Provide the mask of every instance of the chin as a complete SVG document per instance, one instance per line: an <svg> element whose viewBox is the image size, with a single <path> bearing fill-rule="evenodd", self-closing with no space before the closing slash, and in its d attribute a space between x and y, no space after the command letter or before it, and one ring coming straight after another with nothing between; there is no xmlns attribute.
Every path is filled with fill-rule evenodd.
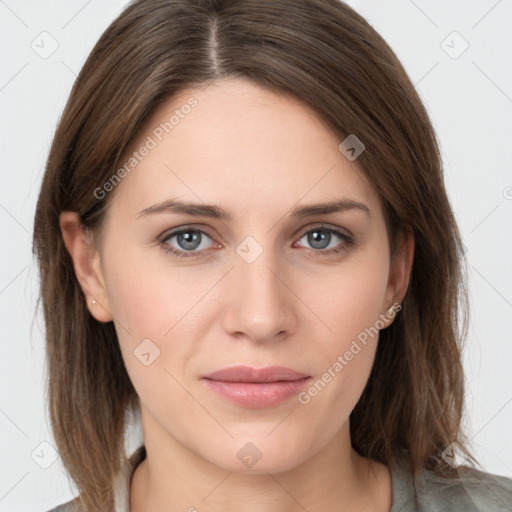
<svg viewBox="0 0 512 512"><path fill-rule="evenodd" d="M301 464L307 457L304 448L304 444L289 436L285 439L276 433L266 435L259 435L238 437L226 444L217 444L213 453L210 445L202 456L216 466L224 470L242 474L265 474L270 473L275 474L288 471ZM296 447L301 447L300 452Z"/></svg>

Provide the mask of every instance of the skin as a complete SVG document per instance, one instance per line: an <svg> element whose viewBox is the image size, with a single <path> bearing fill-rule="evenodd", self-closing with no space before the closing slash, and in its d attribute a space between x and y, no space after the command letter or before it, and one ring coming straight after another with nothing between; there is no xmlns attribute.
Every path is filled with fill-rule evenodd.
<svg viewBox="0 0 512 512"><path fill-rule="evenodd" d="M248 409L225 401L206 387L199 377L225 367L243 364L259 368L281 364L319 379L365 328L373 327L392 305L401 302L407 290L414 251L413 236L402 237L395 259L390 259L389 242L379 198L358 167L338 150L339 141L309 107L291 97L270 92L242 78L215 81L206 88L185 90L165 103L150 118L132 147L139 148L154 129L192 96L199 103L116 187L108 210L102 247L96 247L79 227L75 212L62 212L61 229L91 313L99 322L114 321L126 367L139 397L147 458L135 471L131 486L130 511L150 510L259 511L390 510L392 498L389 468L359 456L350 446L349 417L366 384L373 362L378 339L377 335L306 405L294 397L279 405L263 409ZM222 206L234 216L230 221L172 213L136 216L141 210L170 198ZM371 215L357 209L292 219L290 209L341 198L365 203ZM183 226L208 231L192 249L178 237L166 240L174 249L196 253L184 259L163 251L157 237ZM349 246L332 231L330 243L319 246L307 234L321 223L354 236L355 245ZM160 356L146 367L133 352L148 337L160 349ZM264 251L250 264L235 251L248 235L254 238ZM238 459L237 452L250 441L263 456L249 469ZM344 245L345 251L327 256L326 250Z"/></svg>

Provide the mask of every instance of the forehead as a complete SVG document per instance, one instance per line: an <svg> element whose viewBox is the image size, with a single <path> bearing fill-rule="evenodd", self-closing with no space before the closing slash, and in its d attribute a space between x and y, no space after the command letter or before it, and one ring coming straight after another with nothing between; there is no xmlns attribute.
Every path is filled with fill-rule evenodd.
<svg viewBox="0 0 512 512"><path fill-rule="evenodd" d="M222 79L204 87L185 89L166 101L147 119L123 161L134 164L118 187L127 204L138 211L150 204L173 197L210 203L222 203L250 209L252 200L260 215L262 209L291 206L303 200L310 201L331 199L338 196L349 197L376 206L378 198L356 163L348 160L338 149L340 141L312 109L292 96L273 92L259 86L246 79Z"/></svg>

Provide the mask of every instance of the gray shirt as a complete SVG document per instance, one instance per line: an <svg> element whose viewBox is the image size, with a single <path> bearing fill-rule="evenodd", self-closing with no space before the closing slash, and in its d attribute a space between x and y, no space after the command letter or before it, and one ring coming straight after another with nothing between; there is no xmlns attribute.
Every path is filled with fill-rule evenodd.
<svg viewBox="0 0 512 512"><path fill-rule="evenodd" d="M463 468L460 472L460 478L448 478L442 477L430 471L423 470L417 474L416 478L403 466L391 468L392 486L392 504L390 512L447 512L452 511L475 512L512 512L512 479L488 473L472 468ZM115 494L115 507L113 512L129 512L129 495L131 478L137 466L145 457L145 448L141 445L126 462L117 476L114 484ZM48 512L74 512L74 499L53 509Z"/></svg>

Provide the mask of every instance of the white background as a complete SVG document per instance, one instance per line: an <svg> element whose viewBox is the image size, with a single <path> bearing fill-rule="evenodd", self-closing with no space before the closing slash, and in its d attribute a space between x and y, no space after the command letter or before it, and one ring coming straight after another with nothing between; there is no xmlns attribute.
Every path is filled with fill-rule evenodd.
<svg viewBox="0 0 512 512"><path fill-rule="evenodd" d="M512 0L447 1L405 0L353 0L348 2L379 31L399 56L426 105L439 138L445 164L446 184L469 255L472 318L464 357L467 376L468 432L483 470L512 477L512 444L509 437L512 421L512 340L510 322L512 315L512 133L509 122L512 117ZM0 360L0 512L42 512L73 497L73 490L58 459L45 470L31 458L31 453L52 453L42 442L53 443L45 413L43 323L34 313L38 284L35 263L30 253L34 211L45 162L55 127L75 78L92 47L126 2L90 0L70 1L0 0L2 66L0 70L1 147L0 220L2 246L0 272L1 355ZM30 46L45 30L59 43L56 51L44 60ZM462 43L452 32L457 31L470 47L456 59L444 50L457 51Z"/></svg>

